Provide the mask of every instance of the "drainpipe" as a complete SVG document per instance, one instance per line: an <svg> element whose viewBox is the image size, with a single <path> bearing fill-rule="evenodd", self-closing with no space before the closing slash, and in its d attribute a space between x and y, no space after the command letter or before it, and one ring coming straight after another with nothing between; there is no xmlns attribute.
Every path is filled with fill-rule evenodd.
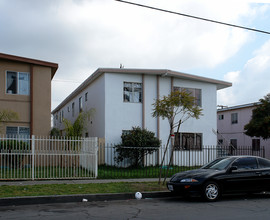
<svg viewBox="0 0 270 220"><path fill-rule="evenodd" d="M34 85L33 80L33 66L31 63L30 68L30 136L34 135L33 134L33 111L34 113L33 107L34 103L33 102L33 83Z"/></svg>
<svg viewBox="0 0 270 220"><path fill-rule="evenodd" d="M159 75L156 76L157 82L157 92L156 96L158 100L160 97L160 82L159 84L160 80L159 81L160 77ZM160 138L160 117L157 117L157 136L159 140Z"/></svg>
<svg viewBox="0 0 270 220"><path fill-rule="evenodd" d="M145 129L145 76L146 75L142 74L142 128Z"/></svg>

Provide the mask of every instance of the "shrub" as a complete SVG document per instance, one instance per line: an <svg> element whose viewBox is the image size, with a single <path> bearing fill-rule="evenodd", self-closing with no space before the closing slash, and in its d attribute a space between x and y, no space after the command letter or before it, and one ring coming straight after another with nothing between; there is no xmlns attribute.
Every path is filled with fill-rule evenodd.
<svg viewBox="0 0 270 220"><path fill-rule="evenodd" d="M23 158L22 153L24 153L30 150L29 145L29 143L25 141L11 140L0 140L0 147L1 153L6 153L6 156L4 156L0 159L2 159L1 163L4 164L10 168L14 168L21 167L23 160L24 156Z"/></svg>
<svg viewBox="0 0 270 220"><path fill-rule="evenodd" d="M122 139L122 143L118 145L115 146L116 151L117 153L117 157L116 155L115 160L118 164L119 163L126 159L129 159L132 166L138 167L139 166L143 166L143 160L145 155L153 153L155 151L157 151L161 144L160 140L156 137L154 133L145 129L141 129L140 127L133 127L132 130L126 133L122 134L121 139Z"/></svg>

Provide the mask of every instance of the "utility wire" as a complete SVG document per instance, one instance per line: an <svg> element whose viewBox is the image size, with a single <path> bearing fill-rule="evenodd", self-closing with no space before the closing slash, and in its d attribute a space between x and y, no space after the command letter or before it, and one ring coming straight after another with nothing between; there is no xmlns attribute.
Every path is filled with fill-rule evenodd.
<svg viewBox="0 0 270 220"><path fill-rule="evenodd" d="M232 24L218 21L205 18L194 16L186 14L176 12L159 8L154 7L140 4L127 1L121 0L114 0L116 1L133 5L146 8L160 11L168 13L174 14L191 18L205 21L219 24L233 27L238 28L239 28L251 31L258 32L266 34L270 34L270 32L265 31L251 28L237 25Z"/></svg>

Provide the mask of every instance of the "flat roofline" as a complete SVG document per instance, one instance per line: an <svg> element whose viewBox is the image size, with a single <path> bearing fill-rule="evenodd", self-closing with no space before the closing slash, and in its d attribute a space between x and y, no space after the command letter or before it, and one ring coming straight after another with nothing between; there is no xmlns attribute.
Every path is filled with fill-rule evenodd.
<svg viewBox="0 0 270 220"><path fill-rule="evenodd" d="M175 71L173 71L166 69L144 69L122 68L99 68L92 74L80 85L68 96L52 111L52 115L53 114L59 110L60 108L66 104L80 92L93 82L94 80L103 74L106 73L110 74L111 73L133 74L142 74L155 75L159 75L162 77L168 77L166 76L197 81L215 84L217 85L217 90L225 88L232 86L232 83L213 79L184 73Z"/></svg>
<svg viewBox="0 0 270 220"><path fill-rule="evenodd" d="M176 71L174 71L167 69L138 69L112 68L98 68L92 75L100 73L121 73L140 74L159 75L164 76L162 77L170 76L185 79L189 79L197 81L205 82L210 83L217 84L217 88L218 90L232 86L232 83L224 81L214 79L185 73Z"/></svg>
<svg viewBox="0 0 270 220"><path fill-rule="evenodd" d="M217 109L218 112L221 112L233 110L246 108L253 107L260 104L260 102L253 102L255 103L251 103L239 105L227 107L227 106L220 109Z"/></svg>
<svg viewBox="0 0 270 220"><path fill-rule="evenodd" d="M58 65L59 64L46 61L39 60L30 58L23 57L12 55L1 53L0 54L0 59L4 60L8 60L13 61L25 63L38 65L41 66L50 67L52 70L51 74L51 78L52 80L58 68Z"/></svg>

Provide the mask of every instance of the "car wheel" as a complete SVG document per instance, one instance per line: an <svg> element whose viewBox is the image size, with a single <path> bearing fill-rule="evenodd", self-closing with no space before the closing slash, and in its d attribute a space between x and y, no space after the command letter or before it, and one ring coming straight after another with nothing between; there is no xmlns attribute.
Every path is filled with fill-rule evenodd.
<svg viewBox="0 0 270 220"><path fill-rule="evenodd" d="M205 200L213 202L217 200L218 200L219 196L220 198L221 193L219 185L215 182L211 182L213 181L209 182L208 182L204 184L203 189L202 195Z"/></svg>

